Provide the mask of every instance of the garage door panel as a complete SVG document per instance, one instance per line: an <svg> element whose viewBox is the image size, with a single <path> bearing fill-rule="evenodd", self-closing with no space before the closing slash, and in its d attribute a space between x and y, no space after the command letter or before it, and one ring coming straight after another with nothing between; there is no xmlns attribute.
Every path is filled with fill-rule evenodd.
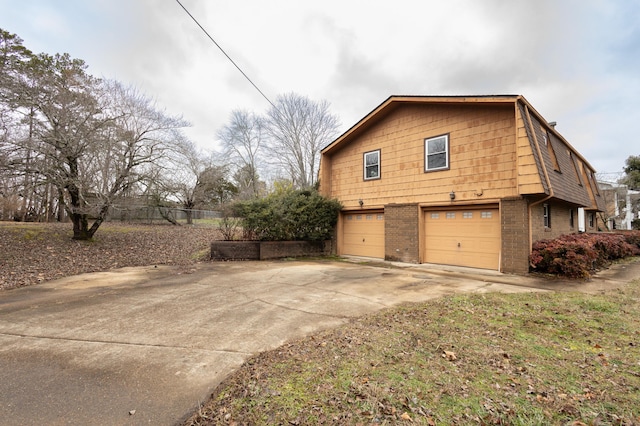
<svg viewBox="0 0 640 426"><path fill-rule="evenodd" d="M369 257L384 258L384 216L382 212L361 212L344 214L343 219L343 235L342 254Z"/></svg>
<svg viewBox="0 0 640 426"><path fill-rule="evenodd" d="M491 269L499 269L500 239L500 226L498 210L494 208L478 210L448 210L425 212L426 245L425 254L425 262Z"/></svg>

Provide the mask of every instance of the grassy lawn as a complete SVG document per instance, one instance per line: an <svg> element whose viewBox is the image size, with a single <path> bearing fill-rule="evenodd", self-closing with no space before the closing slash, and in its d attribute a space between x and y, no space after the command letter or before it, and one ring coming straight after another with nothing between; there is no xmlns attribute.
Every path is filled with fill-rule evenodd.
<svg viewBox="0 0 640 426"><path fill-rule="evenodd" d="M406 305L355 320L346 326L288 344L276 350L257 355L223 383L187 424L405 424L448 425L452 424L513 425L635 425L640 424L640 279L627 286L598 296L573 293L492 294L459 295L419 304Z"/></svg>

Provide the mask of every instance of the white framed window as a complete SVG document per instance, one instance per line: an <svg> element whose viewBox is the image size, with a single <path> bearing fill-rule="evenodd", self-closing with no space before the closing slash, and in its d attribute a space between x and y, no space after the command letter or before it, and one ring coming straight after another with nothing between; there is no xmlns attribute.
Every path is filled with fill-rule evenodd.
<svg viewBox="0 0 640 426"><path fill-rule="evenodd" d="M384 215L380 213L378 214L377 215L377 220L384 220Z"/></svg>
<svg viewBox="0 0 640 426"><path fill-rule="evenodd" d="M550 228L551 226L551 221L550 217L551 217L550 209L550 205L545 203L544 205L543 203L543 213L544 227L546 228Z"/></svg>
<svg viewBox="0 0 640 426"><path fill-rule="evenodd" d="M492 212L490 211L482 211L481 214L481 218L485 219L489 219L492 218Z"/></svg>
<svg viewBox="0 0 640 426"><path fill-rule="evenodd" d="M425 139L425 172L430 171L449 169L449 134L439 136Z"/></svg>
<svg viewBox="0 0 640 426"><path fill-rule="evenodd" d="M463 212L463 219L469 219L473 218L473 212Z"/></svg>
<svg viewBox="0 0 640 426"><path fill-rule="evenodd" d="M446 219L455 219L456 215L455 212L447 212L446 215Z"/></svg>
<svg viewBox="0 0 640 426"><path fill-rule="evenodd" d="M377 150L364 153L364 180L371 180L380 178L380 150Z"/></svg>
<svg viewBox="0 0 640 426"><path fill-rule="evenodd" d="M431 213L431 219L439 219L440 216L439 213Z"/></svg>

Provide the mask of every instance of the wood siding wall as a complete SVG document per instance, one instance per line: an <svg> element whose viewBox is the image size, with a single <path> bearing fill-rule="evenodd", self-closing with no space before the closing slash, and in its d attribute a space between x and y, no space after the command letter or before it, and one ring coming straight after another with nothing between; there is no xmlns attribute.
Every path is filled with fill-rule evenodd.
<svg viewBox="0 0 640 426"><path fill-rule="evenodd" d="M515 115L513 105L406 105L392 111L338 151L323 157L322 171L320 176L322 193L339 198L347 209L359 208L358 201L362 200L365 208L378 208L391 203L412 203L435 204L450 203L449 193L453 190L456 194L455 202L484 202L517 195L516 148ZM424 139L449 133L450 166L448 170L424 172ZM365 181L363 177L363 153L380 149L380 179Z"/></svg>

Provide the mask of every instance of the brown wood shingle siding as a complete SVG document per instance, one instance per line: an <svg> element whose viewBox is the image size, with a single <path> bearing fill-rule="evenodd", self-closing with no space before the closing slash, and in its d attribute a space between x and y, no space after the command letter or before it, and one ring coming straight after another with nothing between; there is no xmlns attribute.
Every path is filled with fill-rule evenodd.
<svg viewBox="0 0 640 426"><path fill-rule="evenodd" d="M353 207L360 198L370 207L391 203L438 202L449 201L449 192L454 190L461 199L477 199L476 193L483 193L483 198L497 199L502 197L515 195L516 180L515 163L516 157L513 108L508 105L438 105L408 104L391 112L365 130L354 140L332 155L330 159L323 158L323 167L331 166L330 177L325 172L321 177L321 185L329 184L331 196L339 196L345 207ZM449 134L450 165L448 170L424 172L424 139L444 134ZM380 148L381 179L373 181L363 181L362 153Z"/></svg>
<svg viewBox="0 0 640 426"><path fill-rule="evenodd" d="M544 173L540 157L532 132L532 120L530 120L531 114L527 114L525 107L522 103L518 103L518 126L517 130L518 136L518 145L519 161L518 166L520 179L519 180L519 195L538 194L549 194L549 188Z"/></svg>
<svg viewBox="0 0 640 426"><path fill-rule="evenodd" d="M515 196L551 196L579 206L604 209L604 204L596 186L590 180L594 171L582 156L566 141L520 96L497 96L490 97L391 97L322 151L320 178L320 189L326 195L339 198L347 210L360 208L359 199L364 203L364 208L381 208L388 203L419 203L424 206L450 203L449 193L454 190L457 202L483 203ZM449 169L424 172L424 139L445 134L449 136ZM380 179L365 181L363 177L363 153L380 149Z"/></svg>

